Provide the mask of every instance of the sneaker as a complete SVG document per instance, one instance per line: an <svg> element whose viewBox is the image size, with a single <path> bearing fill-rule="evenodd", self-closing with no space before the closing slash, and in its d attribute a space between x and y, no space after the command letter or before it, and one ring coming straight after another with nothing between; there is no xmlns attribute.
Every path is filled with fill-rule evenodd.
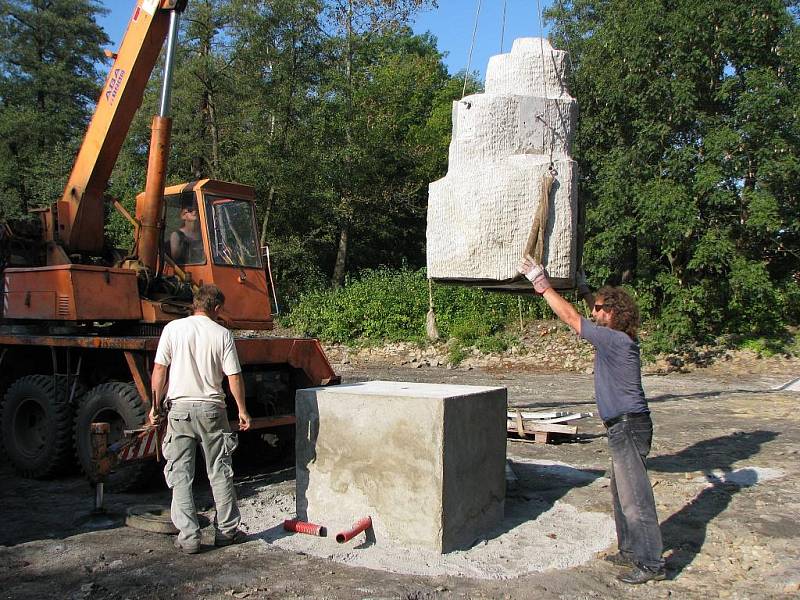
<svg viewBox="0 0 800 600"><path fill-rule="evenodd" d="M631 567L636 566L632 558L627 555L618 552L614 554L608 554L603 556L603 560L617 566L626 566Z"/></svg>
<svg viewBox="0 0 800 600"><path fill-rule="evenodd" d="M246 537L245 533L238 529L231 535L224 535L218 532L215 534L215 538L214 545L217 547L223 547L239 543L243 541Z"/></svg>
<svg viewBox="0 0 800 600"><path fill-rule="evenodd" d="M664 567L657 571L642 568L637 566L633 568L629 571L617 577L619 581L633 585L645 583L649 581L660 581L666 579L666 573Z"/></svg>
<svg viewBox="0 0 800 600"><path fill-rule="evenodd" d="M177 537L176 537L174 541L174 545L176 549L183 553L188 554L195 554L199 553L200 549L200 542L193 543L189 543L185 544L181 543Z"/></svg>

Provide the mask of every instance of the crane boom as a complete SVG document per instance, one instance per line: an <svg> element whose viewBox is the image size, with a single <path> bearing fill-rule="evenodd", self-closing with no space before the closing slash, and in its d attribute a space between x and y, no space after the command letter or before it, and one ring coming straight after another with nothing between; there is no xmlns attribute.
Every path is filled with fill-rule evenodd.
<svg viewBox="0 0 800 600"><path fill-rule="evenodd" d="M104 195L109 178L135 114L141 103L147 84L168 32L171 10L182 10L186 0L137 0L134 12L111 70L105 83L92 118L61 199L57 202L58 230L54 234L70 253L98 254L102 251L104 238Z"/></svg>

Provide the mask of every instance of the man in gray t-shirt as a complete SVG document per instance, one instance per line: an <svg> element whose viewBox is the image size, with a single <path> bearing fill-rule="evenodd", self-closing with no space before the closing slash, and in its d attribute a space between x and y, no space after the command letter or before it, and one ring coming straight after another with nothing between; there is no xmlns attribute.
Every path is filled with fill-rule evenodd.
<svg viewBox="0 0 800 600"><path fill-rule="evenodd" d="M552 288L542 267L526 257L520 266L520 272L531 281L536 292L542 295L556 315L595 348L595 392L598 411L608 431L608 441L611 458L611 488L619 551L605 559L614 564L629 566L631 570L617 577L624 583L637 584L665 578L662 541L652 488L646 471L646 459L651 447L653 427L641 380L640 352L637 335L639 320L638 308L629 294L620 288L604 287L594 297L583 279L579 277L579 293L592 308L593 323L579 315L575 308Z"/></svg>

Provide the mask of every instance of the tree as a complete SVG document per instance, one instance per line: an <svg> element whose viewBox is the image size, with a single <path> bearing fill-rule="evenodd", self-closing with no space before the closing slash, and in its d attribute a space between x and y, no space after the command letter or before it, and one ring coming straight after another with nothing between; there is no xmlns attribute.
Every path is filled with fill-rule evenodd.
<svg viewBox="0 0 800 600"><path fill-rule="evenodd" d="M175 74L173 100L174 126L168 180L174 182L210 175L255 186L263 241L270 244L272 263L281 296L291 301L308 288L324 285L323 273L344 277L345 263L336 259L345 255L348 272L382 265L423 264L427 183L444 175L452 101L460 96L462 84L447 75L433 37L417 36L394 20L404 16L378 11L380 22L350 39L355 52L348 81L343 52L348 46L346 37L330 23L329 5L319 0L208 0L199 2L184 16ZM157 102L159 76L158 67L112 177L112 193L130 202L142 183L146 160L147 124ZM108 232L125 245L124 222L114 218ZM342 244L342 224L346 224L346 244Z"/></svg>
<svg viewBox="0 0 800 600"><path fill-rule="evenodd" d="M100 76L97 67L105 61L101 48L110 42L95 20L106 11L94 0L0 0L0 195L3 199L0 210L5 215L23 214L29 207L54 201L63 188L92 107L100 91Z"/></svg>
<svg viewBox="0 0 800 600"><path fill-rule="evenodd" d="M198 0L189 4L182 18L182 33L175 82L176 139L174 144L181 149L174 170L188 178L209 177L219 179L229 178L226 160L235 144L236 122L239 107L234 53L238 41L232 35L237 12L231 0Z"/></svg>
<svg viewBox="0 0 800 600"><path fill-rule="evenodd" d="M313 135L320 75L327 67L319 21L323 5L319 0L278 0L270 2L241 2L232 36L237 40L234 61L238 101L236 145L231 154L235 168L234 179L256 186L262 245L269 245L276 282L282 300L290 302L304 291L321 283L321 264L326 241L319 231L327 199L319 184L319 157L322 149Z"/></svg>
<svg viewBox="0 0 800 600"><path fill-rule="evenodd" d="M360 178L361 172L355 164L357 157L364 156L363 150L355 144L351 127L357 117L354 105L354 99L359 81L363 81L364 72L359 73L362 48L367 48L373 36L391 33L406 25L416 10L436 4L435 0L331 0L327 5L327 23L330 30L337 35L340 43L332 45L332 56L337 58L341 69L337 77L331 80L335 86L331 93L340 103L344 115L341 148L342 168L335 184L338 205L335 217L339 228L336 258L331 279L334 288L340 286L344 279L353 221L355 216L354 205L363 195L357 184L365 182Z"/></svg>
<svg viewBox="0 0 800 600"><path fill-rule="evenodd" d="M587 207L587 237L584 262L597 281L634 283L644 304L661 316L656 337L663 346L724 333L751 335L776 330L798 288L794 277L800 267L798 205L800 146L797 2L777 0L717 0L710 2L646 0L642 2L576 0L556 3L547 14L553 20L556 44L571 50L574 69L570 76L572 91L582 108L574 152L584 173L580 191Z"/></svg>

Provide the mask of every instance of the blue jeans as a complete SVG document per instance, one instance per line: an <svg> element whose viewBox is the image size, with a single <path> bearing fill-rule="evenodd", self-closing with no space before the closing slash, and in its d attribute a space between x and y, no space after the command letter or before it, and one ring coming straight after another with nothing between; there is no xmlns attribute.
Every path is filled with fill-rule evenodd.
<svg viewBox="0 0 800 600"><path fill-rule="evenodd" d="M612 461L611 474L611 486L619 552L643 568L654 571L660 570L664 567L662 538L651 485L647 474L646 461L652 442L653 426L649 415L638 416L634 419L617 422L608 429L608 443Z"/></svg>

